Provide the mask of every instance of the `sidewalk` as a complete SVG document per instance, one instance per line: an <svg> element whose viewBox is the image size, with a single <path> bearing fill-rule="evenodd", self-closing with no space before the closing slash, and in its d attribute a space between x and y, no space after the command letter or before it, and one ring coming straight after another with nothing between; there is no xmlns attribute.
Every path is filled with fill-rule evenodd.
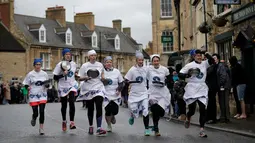
<svg viewBox="0 0 255 143"><path fill-rule="evenodd" d="M253 114L254 115L250 115L249 118L241 120L239 120L232 118L230 119L230 123L224 123L210 124L206 124L205 127L208 128L222 131L227 132L228 132L241 135L255 138L255 115ZM192 115L191 124L192 125L200 126L199 125L199 114L197 111L193 117ZM175 118L171 118L171 121L176 122L183 124L183 121L181 121Z"/></svg>

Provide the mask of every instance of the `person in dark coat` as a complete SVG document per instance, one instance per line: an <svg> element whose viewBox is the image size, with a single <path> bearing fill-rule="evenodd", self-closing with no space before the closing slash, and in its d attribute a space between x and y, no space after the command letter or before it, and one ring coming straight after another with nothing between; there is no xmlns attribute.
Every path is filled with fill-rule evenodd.
<svg viewBox="0 0 255 143"><path fill-rule="evenodd" d="M237 58L234 56L232 56L229 60L231 67L231 72L232 82L233 92L235 99L237 111L237 113L234 117L238 119L246 119L247 115L246 114L244 98L245 95L246 85L247 80L245 72L243 68L238 62Z"/></svg>

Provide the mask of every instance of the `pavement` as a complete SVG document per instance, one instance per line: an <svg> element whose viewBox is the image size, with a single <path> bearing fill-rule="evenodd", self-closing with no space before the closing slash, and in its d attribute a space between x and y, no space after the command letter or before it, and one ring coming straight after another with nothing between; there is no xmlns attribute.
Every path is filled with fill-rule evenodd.
<svg viewBox="0 0 255 143"><path fill-rule="evenodd" d="M255 139L235 134L220 131L211 129L206 129L206 133L208 134L208 138L202 138L198 137L199 128L196 126L192 126L186 130L182 124L178 124L174 122L169 122L163 118L160 121L159 126L162 137L155 137L153 134L149 137L145 137L143 133L144 131L143 123L141 118L136 119L134 125L130 126L128 123L129 113L127 109L120 107L120 113L116 116L117 122L113 127L113 133L108 133L107 137L98 137L94 135L88 135L88 125L87 116L86 110L81 108L81 103L76 103L76 112L75 121L77 128L75 131L68 131L64 133L61 129L61 122L60 103L51 103L46 105L45 134L44 136L39 135L38 130L38 119L37 124L34 128L30 124L32 111L31 107L27 104L13 105L1 105L0 108L0 143L79 143L84 142L99 143L103 143L107 142L112 143L155 143L153 142L162 143L167 143L171 142L175 143L205 143L203 142L212 143L218 142L245 143L254 143ZM106 127L104 120L103 122L103 127Z"/></svg>
<svg viewBox="0 0 255 143"><path fill-rule="evenodd" d="M255 115L249 115L247 119L237 120L238 119L231 118L229 123L225 123L207 124L204 126L207 128L217 130L231 133L255 138ZM199 127L199 112L196 112L195 115L192 116L191 120L191 124ZM185 122L183 121L181 121L176 118L171 118L171 121L182 124Z"/></svg>

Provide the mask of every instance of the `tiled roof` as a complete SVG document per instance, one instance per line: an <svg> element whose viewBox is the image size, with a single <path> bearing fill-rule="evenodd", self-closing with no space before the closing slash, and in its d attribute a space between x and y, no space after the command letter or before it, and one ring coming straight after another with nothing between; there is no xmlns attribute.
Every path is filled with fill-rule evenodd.
<svg viewBox="0 0 255 143"><path fill-rule="evenodd" d="M24 34L27 38L29 43L36 45L41 45L59 47L63 47L83 49L93 49L91 44L91 40L90 38L94 31L90 31L84 24L77 24L73 22L66 22L66 27L61 27L57 21L38 17L15 14L14 17L16 23L18 27ZM98 45L102 46L101 50L107 52L119 52L131 54L135 53L136 49L138 49L138 45L135 40L128 36L122 32L110 27L95 26L95 31L98 36ZM36 34L28 30L27 26L31 26L37 28L39 24L43 24L46 29L46 43L40 43ZM66 45L65 41L61 37L59 33L66 32L67 28L70 28L72 32L72 39L73 45ZM114 41L108 39L111 38L116 37L117 33L120 38L120 50L115 50ZM95 48L95 50L99 50L99 48ZM101 38L99 37L101 32ZM101 44L99 43L101 39ZM37 23L37 27L35 26Z"/></svg>

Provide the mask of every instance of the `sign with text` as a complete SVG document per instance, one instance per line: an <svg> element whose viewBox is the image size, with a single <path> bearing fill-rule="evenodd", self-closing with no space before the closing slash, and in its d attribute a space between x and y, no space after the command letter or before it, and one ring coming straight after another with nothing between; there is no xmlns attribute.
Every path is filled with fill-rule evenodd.
<svg viewBox="0 0 255 143"><path fill-rule="evenodd" d="M241 0L214 0L214 4L216 5L221 4L227 4L236 5L240 5L241 4Z"/></svg>
<svg viewBox="0 0 255 143"><path fill-rule="evenodd" d="M161 36L161 42L164 43L173 43L173 36L171 35L167 36Z"/></svg>
<svg viewBox="0 0 255 143"><path fill-rule="evenodd" d="M250 4L247 5L238 9L237 10L232 12L232 24L236 24L242 21L255 16L255 4L250 3Z"/></svg>

